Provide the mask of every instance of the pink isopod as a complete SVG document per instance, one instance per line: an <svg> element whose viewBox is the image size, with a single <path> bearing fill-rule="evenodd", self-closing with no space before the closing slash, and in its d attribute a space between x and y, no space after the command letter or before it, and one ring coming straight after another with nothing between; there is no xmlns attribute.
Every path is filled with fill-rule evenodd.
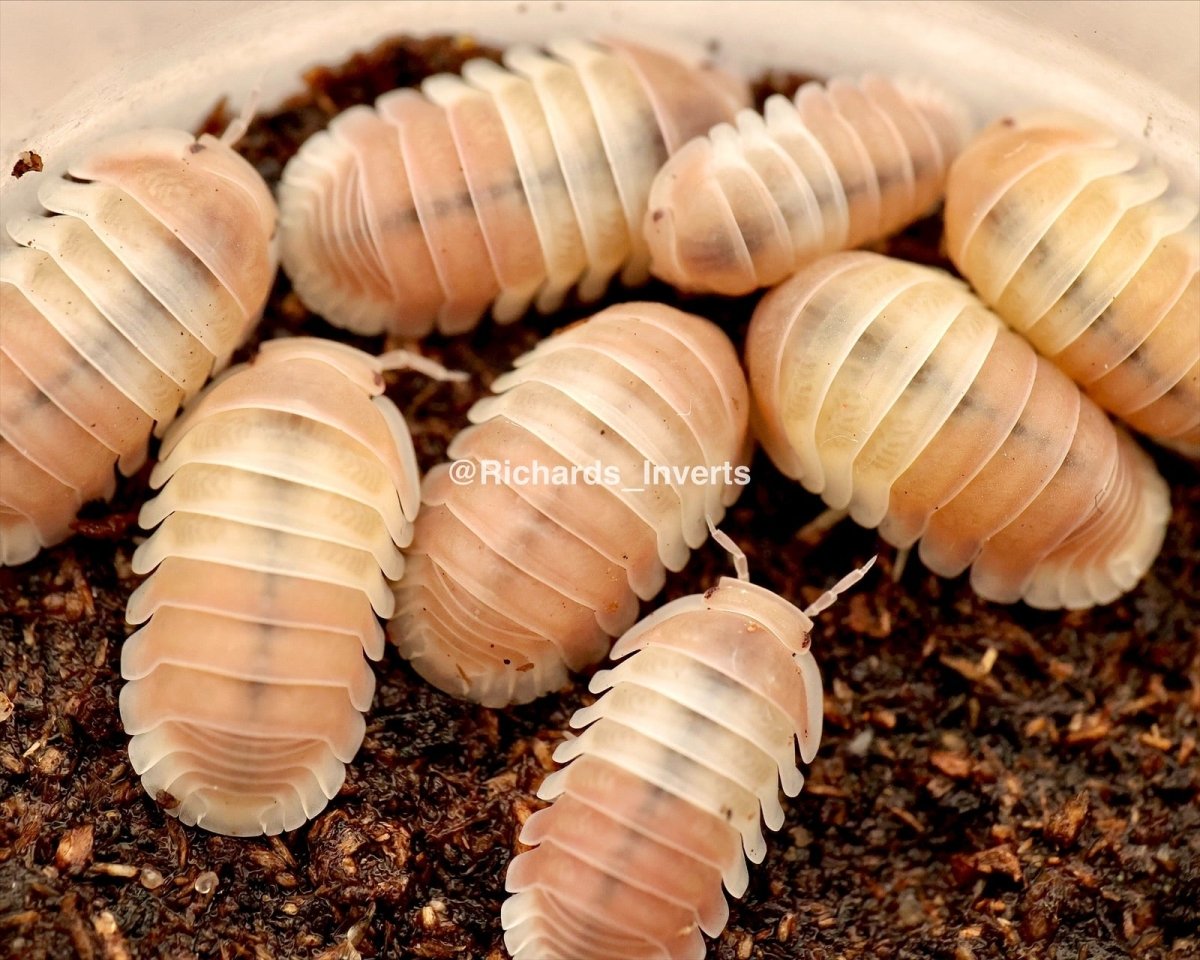
<svg viewBox="0 0 1200 960"><path fill-rule="evenodd" d="M525 822L519 840L535 848L512 859L506 877L507 898L501 912L506 947L515 960L701 960L707 955L702 932L714 938L726 926L729 910L721 885L737 898L748 886L747 861L761 863L767 851L761 826L777 831L785 821L778 790L796 797L805 781L795 764L796 746L804 763L813 760L820 742L823 717L822 679L810 648L811 618L866 572L871 563L849 575L803 612L771 590L726 577L713 589L668 603L630 629L611 650L618 666L597 672L588 687L601 698L572 716L570 726L585 730L557 747L553 758L567 766L544 779L537 796L552 803Z"/></svg>
<svg viewBox="0 0 1200 960"><path fill-rule="evenodd" d="M1095 120L1062 111L1032 111L996 121L968 146L950 172L945 213L947 249L951 258L985 303L1081 386L1096 403L1147 435L1192 457L1200 457L1200 222L1196 198L1172 187L1168 175L1144 147L1123 138Z"/></svg>
<svg viewBox="0 0 1200 960"><path fill-rule="evenodd" d="M651 186L645 228L655 275L682 290L737 295L779 283L801 266L826 253L855 247L885 238L933 210L942 196L947 170L968 136L971 121L964 106L926 82L869 76L803 84L792 101L778 94L768 99L762 114L747 109L738 113L734 125L722 124L670 157Z"/></svg>
<svg viewBox="0 0 1200 960"><path fill-rule="evenodd" d="M645 282L648 259L641 226L651 179L670 152L749 102L747 85L724 74L632 42L563 40L549 43L547 55L522 45L506 50L503 67L483 58L467 62L460 76L445 74L427 79L419 89L399 89L381 96L373 107L353 106L307 142L285 168L280 187L283 265L302 301L332 323L358 332L420 337L433 329L455 334L471 329L490 306L498 322L512 322L534 303L543 314L557 310L573 286L585 303L598 298L618 271L627 285Z"/></svg>
<svg viewBox="0 0 1200 960"><path fill-rule="evenodd" d="M328 341L303 338L267 342L254 362L230 369L200 395L166 433L150 484L163 490L143 507L139 521L156 532L133 554L134 572L154 572L130 597L126 619L140 626L123 647L120 711L130 741L130 760L148 793L184 822L229 835L273 834L297 828L335 796L365 733L363 714L373 698L374 675L363 657L380 658L384 635L377 617L391 615L394 602L388 581L404 574L400 547L408 544L419 505L419 475L409 433L396 406L382 394L384 359Z"/></svg>
<svg viewBox="0 0 1200 960"><path fill-rule="evenodd" d="M19 564L70 535L72 520L86 501L112 496L115 464L127 475L143 464L153 424L161 431L243 341L261 313L275 273L275 204L257 172L220 139L155 128L104 140L68 168L70 177L43 183L37 197L49 216L10 218L6 230L20 246L5 248L0 260L0 564Z"/></svg>
<svg viewBox="0 0 1200 960"><path fill-rule="evenodd" d="M454 463L438 465L428 473L406 577L396 585L396 612L387 633L422 676L441 689L492 707L527 701L565 684L568 672L601 660L612 640L636 620L639 598L649 599L663 587L666 569L681 570L692 550L706 540L706 520L718 521L741 490L736 472L747 450L748 400L744 378L729 339L711 322L659 304L631 303L610 308L540 343L492 386L498 395L478 401L468 414L472 422L449 446ZM544 475L521 475L540 466ZM646 475L655 466L665 473Z"/></svg>
<svg viewBox="0 0 1200 960"><path fill-rule="evenodd" d="M940 271L870 253L842 253L814 263L765 296L755 310L745 349L759 440L779 469L900 548L918 545L922 562L940 576L957 576L970 567L970 584L985 599L1050 608L1082 608L1111 601L1134 586L1149 568L1162 545L1170 512L1169 491L1150 458L1062 373L1001 323L961 282Z"/></svg>

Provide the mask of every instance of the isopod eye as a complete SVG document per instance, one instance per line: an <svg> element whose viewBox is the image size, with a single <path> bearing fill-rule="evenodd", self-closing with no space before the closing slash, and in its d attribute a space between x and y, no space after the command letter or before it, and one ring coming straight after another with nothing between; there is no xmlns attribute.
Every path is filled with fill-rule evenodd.
<svg viewBox="0 0 1200 960"><path fill-rule="evenodd" d="M192 160L187 148L199 145L183 131L143 130L99 141L64 176L41 184L38 194L47 216L11 219L5 227L19 246L0 255L0 296L6 321L0 329L4 389L0 397L0 415L9 443L0 452L5 476L16 479L0 493L0 564L19 564L68 537L81 504L110 497L115 486L114 465L130 475L144 463L152 428L164 429L249 333L270 290L275 268L271 243L276 211L268 189L250 165L227 148L205 148L203 161Z"/></svg>
<svg viewBox="0 0 1200 960"><path fill-rule="evenodd" d="M389 332L405 338L470 331L489 309L499 323L513 322L533 307L546 314L559 309L572 289L583 303L599 299L617 274L630 286L648 280L648 255L642 227L650 183L667 154L750 102L745 82L644 45L616 41L597 44L566 40L551 43L548 54L520 45L505 51L504 67L483 58L466 63L460 76L429 77L419 89L391 90L370 107L351 108L306 142L284 170L280 190L283 264L301 300L334 324L359 333ZM466 198L464 203L444 203L447 196Z"/></svg>

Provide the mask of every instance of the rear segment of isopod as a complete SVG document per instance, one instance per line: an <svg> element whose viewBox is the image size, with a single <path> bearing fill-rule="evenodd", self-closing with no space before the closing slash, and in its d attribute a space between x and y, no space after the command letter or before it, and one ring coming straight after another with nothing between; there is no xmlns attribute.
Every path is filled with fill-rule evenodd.
<svg viewBox="0 0 1200 960"><path fill-rule="evenodd" d="M379 361L350 347L319 340L268 341L255 362L228 370L168 430L150 483L163 490L141 510L140 524L157 530L133 555L134 572L152 574L130 598L126 619L140 626L123 648L120 706L133 766L148 793L184 822L229 835L274 834L297 827L320 811L337 792L365 731L363 715L373 697L374 677L362 654L379 659L384 635L376 615L390 616L394 603L387 581L404 573L400 548L409 542L419 503L419 479L411 441L400 412L385 396Z"/></svg>
<svg viewBox="0 0 1200 960"><path fill-rule="evenodd" d="M682 290L738 295L778 283L801 266L826 253L852 248L886 237L931 211L941 198L948 167L965 142L971 126L964 106L926 83L868 75L859 79L835 78L826 85L813 82L803 85L791 101L777 94L766 102L764 113L740 111L733 126L723 123L674 154L653 181L645 223L654 274Z"/></svg>
<svg viewBox="0 0 1200 960"><path fill-rule="evenodd" d="M632 43L565 40L549 44L548 54L521 45L506 51L503 67L483 58L465 64L461 76L439 75L426 80L420 88L389 91L371 108L357 105L334 119L328 130L311 137L285 169L280 187L283 265L302 301L334 324L362 333L390 332L407 337L469 331L490 306L498 322L514 321L534 303L541 312L553 312L574 286L585 303L599 298L617 272L628 285L645 281L649 259L641 227L651 180L669 153L749 102L746 85L710 69Z"/></svg>
<svg viewBox="0 0 1200 960"><path fill-rule="evenodd" d="M1193 457L1200 457L1200 221L1195 197L1184 197L1145 148L1123 139L1099 123L1074 114L1044 110L1005 118L985 130L954 164L947 186L946 233L949 256L986 303L1080 385L1099 405L1150 436Z"/></svg>
<svg viewBox="0 0 1200 960"><path fill-rule="evenodd" d="M1111 601L1138 583L1160 550L1170 510L1167 487L1147 455L1060 372L990 313L961 283L938 271L868 253L847 253L819 260L767 295L754 312L746 350L758 437L779 469L899 547L908 548L920 538L920 557L936 574L955 577L970 566L972 587L986 599L1051 608L1080 608Z"/></svg>
<svg viewBox="0 0 1200 960"><path fill-rule="evenodd" d="M0 252L0 564L23 563L44 547L64 540L82 503L112 495L115 463L128 475L143 463L154 421L163 427L244 339L261 311L275 273L275 203L253 168L219 140L168 130L147 130L106 140L69 168L70 179L50 180L38 193L49 216L8 220L7 231L19 245Z"/></svg>
<svg viewBox="0 0 1200 960"><path fill-rule="evenodd" d="M443 690L492 706L528 701L564 684L568 673L602 659L612 638L627 629L637 617L639 597L647 600L662 588L666 569L678 570L707 535L706 517L718 521L740 491L734 470L746 452L748 396L736 355L725 334L708 321L657 304L633 303L611 308L544 341L492 385L499 395L479 401L469 413L473 425L456 437L449 451L455 462L434 468L427 476L407 574L396 588L396 610L388 634L421 675Z"/></svg>
<svg viewBox="0 0 1200 960"><path fill-rule="evenodd" d="M629 631L611 651L619 666L596 673L589 689L604 696L572 717L571 725L585 732L561 744L553 756L568 765L545 779L537 796L555 802L526 821L519 839L536 848L513 859L507 874L508 899L501 910L507 948L516 960L605 960L609 958L703 960L706 954L701 931L715 937L728 921L728 907L721 888L740 898L749 883L746 861L762 862L766 849L760 823L776 831L785 820L778 789L794 797L804 784L795 759L797 743L804 762L812 761L820 741L823 707L821 678L809 648L810 618L776 594L744 582L724 578L715 589L669 603Z"/></svg>

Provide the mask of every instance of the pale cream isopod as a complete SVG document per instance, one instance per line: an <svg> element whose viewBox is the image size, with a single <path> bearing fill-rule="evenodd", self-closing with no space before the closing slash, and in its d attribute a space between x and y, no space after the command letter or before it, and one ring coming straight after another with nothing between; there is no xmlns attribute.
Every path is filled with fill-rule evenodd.
<svg viewBox="0 0 1200 960"><path fill-rule="evenodd" d="M869 253L844 253L820 260L765 296L755 311L747 338L746 355L758 438L780 470L898 547L908 548L920 538L920 558L937 575L956 576L971 566L971 585L985 599L1049 608L1081 608L1111 601L1134 586L1150 567L1163 542L1170 511L1168 488L1148 456L1063 374L1005 326L958 281L939 271Z"/></svg>
<svg viewBox="0 0 1200 960"><path fill-rule="evenodd" d="M407 575L396 587L396 612L387 629L390 637L423 677L444 691L491 706L525 702L563 685L569 672L601 660L611 641L637 619L638 598L649 599L663 587L666 569L679 570L706 536L706 519L718 522L749 476L737 476L747 450L748 396L736 354L724 332L706 320L658 304L632 303L612 307L542 342L492 385L499 395L480 400L468 413L473 425L458 435L448 450L455 463L439 465L427 474Z"/></svg>
<svg viewBox="0 0 1200 960"><path fill-rule="evenodd" d="M376 615L387 618L395 606L388 582L404 573L400 547L408 544L419 505L419 476L410 436L398 408L384 396L381 360L329 341L304 338L267 342L254 362L228 370L188 407L166 434L150 483L163 491L143 507L139 521L156 532L133 555L134 572L152 574L130 597L126 619L141 626L122 650L121 717L130 742L130 760L148 793L183 821L219 833L243 836L294 829L319 812L337 792L365 731L363 716L373 697L374 675L362 655L380 658L384 634Z"/></svg>
<svg viewBox="0 0 1200 960"><path fill-rule="evenodd" d="M722 124L670 157L651 186L645 224L653 274L682 290L737 295L779 283L799 267L826 253L856 247L891 235L934 209L942 196L947 169L971 132L966 107L926 82L869 75L802 85L792 101L778 94L767 100L763 114L748 110L738 113L734 126Z"/></svg>
<svg viewBox="0 0 1200 960"><path fill-rule="evenodd" d="M1034 111L999 119L970 144L952 168L947 187L946 242L950 258L986 303L1085 390L1097 404L1160 442L1193 457L1200 457L1200 222L1196 200L1173 187L1166 172L1146 150L1087 117L1059 111Z"/></svg>
<svg viewBox="0 0 1200 960"><path fill-rule="evenodd" d="M641 226L651 179L667 155L750 101L747 85L723 73L632 42L561 40L548 43L548 55L520 45L504 53L504 68L485 58L466 63L460 76L444 74L427 79L419 89L399 89L381 96L373 107L353 106L307 142L285 168L280 186L283 266L301 300L332 323L357 332L419 337L436 328L447 334L471 330L490 306L498 322L512 322L534 303L543 314L557 310L572 286L586 303L598 298L618 271L629 286L646 281L648 257Z"/></svg>
<svg viewBox="0 0 1200 960"><path fill-rule="evenodd" d="M90 500L112 495L115 463L128 475L144 462L153 423L162 429L243 341L261 313L275 273L276 206L259 174L220 139L155 128L104 140L68 168L70 177L43 183L37 198L50 215L9 219L6 230L19 245L0 252L0 564L19 564L66 538L80 506Z"/></svg>
<svg viewBox="0 0 1200 960"><path fill-rule="evenodd" d="M725 926L729 912L722 885L735 897L743 896L749 882L746 861L761 863L767 851L761 826L777 831L785 821L778 790L796 797L805 781L795 762L797 745L803 762L812 762L820 742L823 717L822 679L810 648L811 618L869 569L870 564L848 576L803 612L771 590L726 577L714 589L674 601L642 620L617 642L611 656L622 663L594 675L589 688L603 697L572 715L570 726L586 730L558 746L553 758L567 766L544 779L537 796L554 803L528 818L519 840L536 848L512 859L506 877L507 898L501 912L507 950L518 960L702 960L707 953L701 931L715 938Z"/></svg>

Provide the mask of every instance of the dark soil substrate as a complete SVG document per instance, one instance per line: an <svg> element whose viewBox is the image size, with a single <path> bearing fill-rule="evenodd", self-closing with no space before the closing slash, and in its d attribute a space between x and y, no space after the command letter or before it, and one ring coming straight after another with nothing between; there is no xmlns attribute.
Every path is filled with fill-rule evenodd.
<svg viewBox="0 0 1200 960"><path fill-rule="evenodd" d="M753 482L724 526L747 550L756 580L800 602L876 552L877 571L820 620L814 645L826 683L826 737L801 797L785 804L789 817L711 954L716 958L997 957L1107 958L1200 956L1200 733L1200 488L1194 468L1163 454L1158 459L1173 488L1174 514L1164 552L1141 587L1111 607L1086 613L1052 614L980 603L965 582L934 579L914 557L897 581L894 550L847 520L824 535L807 528L822 506L758 457ZM117 707L124 603L137 581L128 568L146 474L124 482L115 504L88 509L75 540L18 569L0 571L0 718L0 834L0 954L19 958L284 957L503 958L499 918L505 868L570 712L590 700L583 681L528 707L495 712L447 698L421 682L392 651L376 669L380 682L365 741L341 794L315 822L280 839L234 840L183 827L148 800L128 765ZM308 93L256 123L240 147L271 182L298 144L340 109L482 52L461 37L399 42L307 77ZM397 375L389 392L408 414L423 467L439 461L474 398L539 336L590 311L575 309L501 329L487 321L472 337L423 344L431 356L474 375L471 384L436 384L414 374ZM304 311L280 277L261 328L264 338L299 332L347 338ZM702 548L658 602L704 589L731 568L721 549ZM692 300L686 304L741 338L753 301ZM928 221L892 243L892 252L936 261L939 225ZM631 296L680 302L656 284ZM759 91L794 86L796 77L770 76Z"/></svg>

